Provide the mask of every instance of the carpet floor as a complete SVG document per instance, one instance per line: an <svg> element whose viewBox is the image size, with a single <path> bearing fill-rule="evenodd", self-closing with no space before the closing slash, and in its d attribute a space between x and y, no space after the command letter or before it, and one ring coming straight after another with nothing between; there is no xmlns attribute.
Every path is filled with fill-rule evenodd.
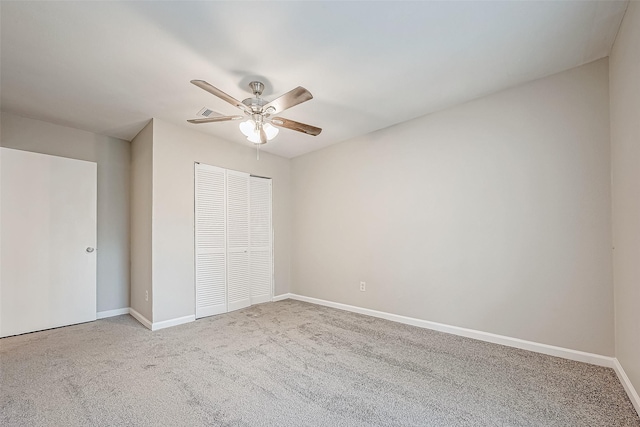
<svg viewBox="0 0 640 427"><path fill-rule="evenodd" d="M128 315L0 340L0 426L453 426L640 426L640 421L613 370L474 340L297 301L288 300L260 305L152 333Z"/></svg>

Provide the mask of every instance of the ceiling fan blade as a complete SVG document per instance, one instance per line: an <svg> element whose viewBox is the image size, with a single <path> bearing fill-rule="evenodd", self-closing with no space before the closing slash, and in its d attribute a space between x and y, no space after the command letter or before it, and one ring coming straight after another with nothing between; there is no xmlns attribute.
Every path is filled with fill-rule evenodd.
<svg viewBox="0 0 640 427"><path fill-rule="evenodd" d="M197 119L193 119L187 120L189 123L196 124L219 122L234 120L239 120L244 118L244 116L237 115L235 116L220 116L208 118Z"/></svg>
<svg viewBox="0 0 640 427"><path fill-rule="evenodd" d="M241 102L231 96L211 85L205 81L201 80L191 80L191 83L212 94L242 110L246 112L250 112L246 106Z"/></svg>
<svg viewBox="0 0 640 427"><path fill-rule="evenodd" d="M301 132L312 136L316 136L320 134L323 129L302 123L280 117L274 117L271 121L272 124L279 127L286 128L292 130Z"/></svg>
<svg viewBox="0 0 640 427"><path fill-rule="evenodd" d="M313 98L312 94L309 91L302 87L297 87L274 100L264 106L263 111L273 115Z"/></svg>

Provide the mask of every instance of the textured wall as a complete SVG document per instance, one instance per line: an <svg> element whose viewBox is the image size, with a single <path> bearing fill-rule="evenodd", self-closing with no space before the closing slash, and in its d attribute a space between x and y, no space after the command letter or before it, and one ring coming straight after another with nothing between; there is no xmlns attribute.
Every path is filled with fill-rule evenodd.
<svg viewBox="0 0 640 427"><path fill-rule="evenodd" d="M622 365L637 391L640 391L640 265L638 258L640 251L640 77L640 2L630 2L611 54L610 64L611 119L612 166L613 172L613 214L614 268L616 328L616 356Z"/></svg>
<svg viewBox="0 0 640 427"><path fill-rule="evenodd" d="M153 236L152 227L153 173L153 124L151 120L131 142L131 232L131 307L151 322L153 318L152 253L152 242Z"/></svg>
<svg viewBox="0 0 640 427"><path fill-rule="evenodd" d="M292 292L313 297L610 356L614 353L611 241L608 63L605 59L292 159L291 173L293 214L292 245ZM367 281L367 292L359 292L359 281Z"/></svg>

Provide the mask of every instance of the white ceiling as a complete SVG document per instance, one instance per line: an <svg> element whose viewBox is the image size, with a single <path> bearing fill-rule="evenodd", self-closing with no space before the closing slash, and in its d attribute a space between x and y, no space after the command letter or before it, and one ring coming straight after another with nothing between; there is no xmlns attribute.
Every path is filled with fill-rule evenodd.
<svg viewBox="0 0 640 427"><path fill-rule="evenodd" d="M315 98L280 115L323 128L321 136L313 137L284 129L263 150L286 157L293 157L509 87L608 56L628 1L474 2L40 2L1 2L0 103L4 111L129 140L153 117L250 146L238 130L238 121L194 126L185 122L204 106L225 114L236 114L240 111L189 83L190 79L203 79L240 100L250 96L247 84L257 77L267 85L263 96L270 100L298 86L306 87Z"/></svg>

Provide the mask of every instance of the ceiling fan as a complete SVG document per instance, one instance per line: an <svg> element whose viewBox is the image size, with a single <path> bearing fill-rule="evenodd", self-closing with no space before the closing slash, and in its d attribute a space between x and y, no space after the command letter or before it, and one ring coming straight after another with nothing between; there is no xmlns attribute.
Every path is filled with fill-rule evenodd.
<svg viewBox="0 0 640 427"><path fill-rule="evenodd" d="M259 81L254 81L249 84L251 91L255 97L245 99L241 102L203 80L191 80L191 83L227 102L243 111L245 115L219 116L214 117L188 120L189 123L197 124L210 123L234 120L240 120L248 116L250 120L240 123L240 130L246 136L248 140L258 145L264 144L275 137L279 131L278 127L293 130L313 136L318 136L323 129L281 117L274 117L274 115L313 98L310 92L302 87L298 87L269 102L261 97L265 85Z"/></svg>

